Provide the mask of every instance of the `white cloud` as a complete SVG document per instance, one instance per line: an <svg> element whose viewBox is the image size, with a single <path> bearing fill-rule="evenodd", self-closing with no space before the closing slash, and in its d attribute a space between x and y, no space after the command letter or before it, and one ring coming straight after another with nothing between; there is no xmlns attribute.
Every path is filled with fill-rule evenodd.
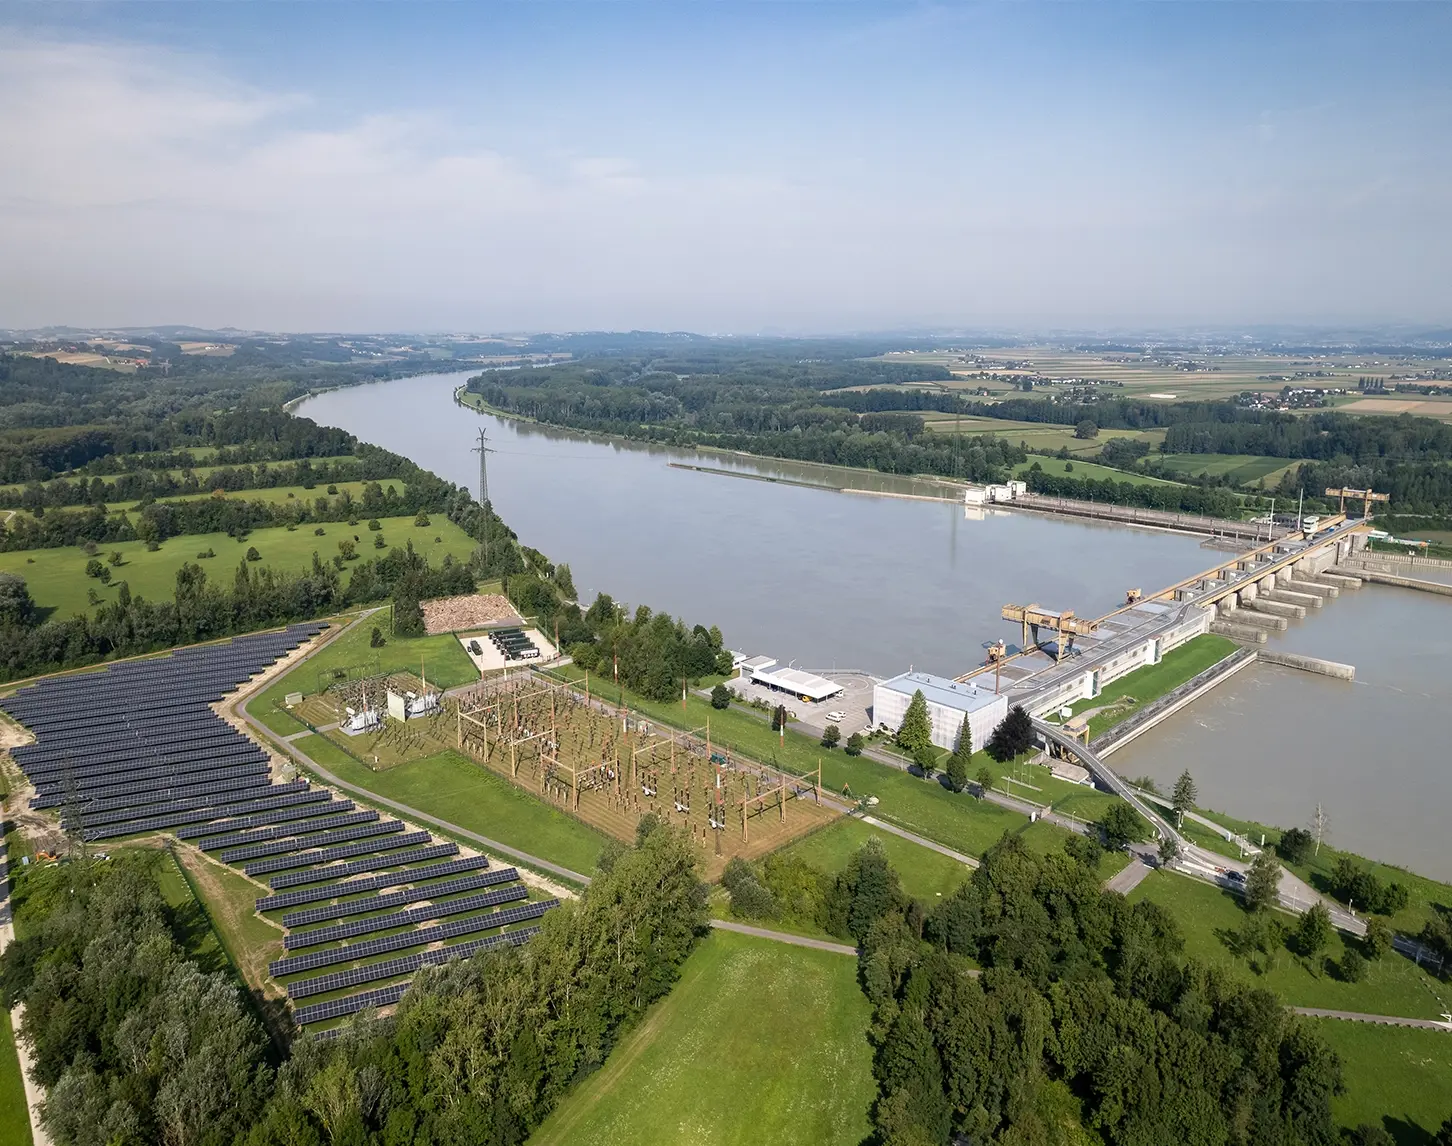
<svg viewBox="0 0 1452 1146"><path fill-rule="evenodd" d="M1383 168L1348 174L1306 161L1320 108L1301 115L1268 114L1257 128L1139 149L1106 126L1095 138L1069 139L1060 121L1024 122L1013 147L970 151L945 130L931 152L904 163L870 142L851 154L757 150L727 172L701 171L679 156L604 155L597 139L577 139L574 152L510 153L479 143L477 127L440 112L369 111L332 121L306 93L265 91L234 81L209 60L137 44L71 44L0 33L0 325L172 322L291 329L677 327L704 329L831 329L1026 319L1050 322L1440 316L1452 308L1452 288L1432 265L1450 254L1447 182L1389 177Z"/></svg>

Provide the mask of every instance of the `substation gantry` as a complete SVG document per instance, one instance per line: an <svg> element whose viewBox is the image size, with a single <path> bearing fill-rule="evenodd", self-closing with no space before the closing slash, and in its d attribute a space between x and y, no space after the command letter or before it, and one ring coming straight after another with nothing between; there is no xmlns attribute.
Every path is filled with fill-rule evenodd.
<svg viewBox="0 0 1452 1146"><path fill-rule="evenodd" d="M1325 495L1329 497L1337 497L1341 500L1339 510L1341 515L1345 515L1347 499L1360 500L1363 505L1362 520L1370 518L1372 502L1389 502L1389 494L1375 492L1368 489L1360 489L1332 487L1325 490Z"/></svg>

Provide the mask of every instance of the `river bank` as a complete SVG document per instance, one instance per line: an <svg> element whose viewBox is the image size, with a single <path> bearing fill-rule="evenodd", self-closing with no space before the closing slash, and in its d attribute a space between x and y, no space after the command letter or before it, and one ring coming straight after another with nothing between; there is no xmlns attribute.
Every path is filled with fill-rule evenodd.
<svg viewBox="0 0 1452 1146"><path fill-rule="evenodd" d="M885 675L913 667L952 677L983 660L983 646L997 636L1017 640L999 616L1003 603L1032 601L1094 617L1122 603L1126 588L1173 584L1206 563L1198 539L1113 524L988 510L975 518L951 502L841 495L810 464L722 455L581 435L465 411L453 397L472 371L348 388L305 402L300 412L403 454L450 480L473 487L479 469L471 430L478 417L497 451L488 458L491 500L523 541L569 563L585 598L600 590L723 629L733 646L812 666L869 665ZM1255 663L1115 753L1116 770L1171 783L1185 765L1196 775L1205 803L1285 826L1304 823L1318 801L1329 810L1342 847L1452 879L1452 855L1441 843L1441 810L1452 798L1452 774L1441 768L1437 714L1452 705L1452 684L1443 668L1452 652L1442 597L1373 584L1360 593L1345 594L1271 639L1271 647L1357 665L1355 684ZM790 479L730 482L670 462ZM913 480L879 475L881 489L915 493Z"/></svg>

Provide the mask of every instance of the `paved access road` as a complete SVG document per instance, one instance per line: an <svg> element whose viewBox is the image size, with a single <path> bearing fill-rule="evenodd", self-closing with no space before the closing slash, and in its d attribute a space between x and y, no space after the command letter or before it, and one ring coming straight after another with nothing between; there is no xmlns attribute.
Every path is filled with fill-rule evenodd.
<svg viewBox="0 0 1452 1146"><path fill-rule="evenodd" d="M712 919L711 926L715 929L732 932L807 948L855 957L859 954L856 948L848 945L786 933L721 919Z"/></svg>
<svg viewBox="0 0 1452 1146"><path fill-rule="evenodd" d="M1418 1019L1316 1008L1292 1007L1291 1010L1298 1015L1383 1025L1424 1029L1432 1029L1452 1032L1452 1021Z"/></svg>

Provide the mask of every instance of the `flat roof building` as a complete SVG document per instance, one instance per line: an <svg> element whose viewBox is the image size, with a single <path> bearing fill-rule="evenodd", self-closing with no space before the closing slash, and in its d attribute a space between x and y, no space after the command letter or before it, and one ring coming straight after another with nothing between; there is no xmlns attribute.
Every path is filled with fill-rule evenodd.
<svg viewBox="0 0 1452 1146"><path fill-rule="evenodd" d="M843 687L832 680L798 669L778 667L775 659L763 655L744 659L740 664L741 676L753 682L778 691L789 693L807 702L819 702L844 692Z"/></svg>
<svg viewBox="0 0 1452 1146"><path fill-rule="evenodd" d="M908 672L874 686L873 721L895 731L899 728L914 693L921 690L927 703L933 744L949 750L955 750L962 722L967 717L973 750L982 749L993 731L1008 713L1007 696L997 694L971 683L963 683L921 672Z"/></svg>

